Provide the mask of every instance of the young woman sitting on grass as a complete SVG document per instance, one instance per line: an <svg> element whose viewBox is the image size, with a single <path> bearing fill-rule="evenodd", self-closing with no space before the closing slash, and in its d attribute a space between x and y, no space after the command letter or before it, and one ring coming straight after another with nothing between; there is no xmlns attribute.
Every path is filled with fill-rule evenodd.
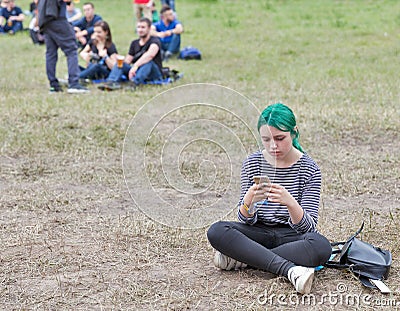
<svg viewBox="0 0 400 311"><path fill-rule="evenodd" d="M87 63L87 68L82 70L80 74L80 79L106 79L108 76L117 59L117 50L113 42L110 28L107 22L103 21L99 21L94 26L94 32L91 39L80 53L80 55Z"/></svg>
<svg viewBox="0 0 400 311"><path fill-rule="evenodd" d="M305 294L310 292L314 275L314 267L324 264L330 258L331 248L329 241L323 236L317 232L317 226L321 184L321 173L319 167L309 155L303 150L298 141L299 135L295 117L291 109L279 103L267 107L259 117L258 128L264 149L250 155L243 163L241 173L241 195L238 205L238 216L239 222L219 221L210 227L207 234L210 243L217 251L215 255L214 262L217 267L227 270L248 266L264 270L288 278L298 292ZM270 181L266 183L254 183L254 176L267 175Z"/></svg>

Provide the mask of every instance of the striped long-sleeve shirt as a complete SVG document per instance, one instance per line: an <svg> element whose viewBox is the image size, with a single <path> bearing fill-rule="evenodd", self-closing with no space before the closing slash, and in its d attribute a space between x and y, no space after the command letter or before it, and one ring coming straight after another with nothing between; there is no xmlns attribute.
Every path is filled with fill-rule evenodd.
<svg viewBox="0 0 400 311"><path fill-rule="evenodd" d="M269 164L265 159L261 151L259 151L250 155L243 163L241 173L241 194L238 206L238 215L239 221L247 223L251 225L260 222L272 226L279 224L288 224L299 233L312 232L317 231L316 227L318 219L318 211L320 198L321 182L321 173L319 168L312 158L305 154L292 166L285 168L276 168ZM247 218L241 214L240 208L243 204L243 198L249 188L254 184L253 177L259 175L267 175L270 179L272 183L276 183L284 186L300 205L304 211L304 215L301 221L295 225L291 221L287 207L278 203L272 203L266 200L256 203L257 211L253 217Z"/></svg>

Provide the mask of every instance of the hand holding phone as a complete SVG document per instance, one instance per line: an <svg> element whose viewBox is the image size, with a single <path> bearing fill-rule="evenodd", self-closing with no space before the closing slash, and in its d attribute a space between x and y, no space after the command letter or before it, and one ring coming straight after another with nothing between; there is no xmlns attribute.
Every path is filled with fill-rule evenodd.
<svg viewBox="0 0 400 311"><path fill-rule="evenodd" d="M262 175L258 176L254 176L253 179L255 184L259 184L264 185L264 184L266 185L271 183L271 182L268 176L266 175Z"/></svg>

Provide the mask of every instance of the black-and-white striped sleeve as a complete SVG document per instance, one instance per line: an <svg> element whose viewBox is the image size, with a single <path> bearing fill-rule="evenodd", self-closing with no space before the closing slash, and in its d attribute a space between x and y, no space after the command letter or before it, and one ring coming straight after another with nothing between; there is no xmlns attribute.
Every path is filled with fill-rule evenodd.
<svg viewBox="0 0 400 311"><path fill-rule="evenodd" d="M317 164L307 154L303 154L299 161L287 168L275 168L268 163L263 156L260 150L247 158L243 163L241 173L241 194L238 206L238 217L239 221L247 223L251 225L257 222L261 222L267 225L288 224L300 233L317 231L316 227L318 220L318 211L320 199L321 181L321 173ZM239 210L241 205L243 205L243 198L247 191L253 184L253 176L258 175L268 175L272 182L280 184L286 188L297 201L304 211L304 215L301 221L296 224L292 223L286 206L275 203L268 202L267 200L257 203L257 212L252 218L247 218L242 215Z"/></svg>

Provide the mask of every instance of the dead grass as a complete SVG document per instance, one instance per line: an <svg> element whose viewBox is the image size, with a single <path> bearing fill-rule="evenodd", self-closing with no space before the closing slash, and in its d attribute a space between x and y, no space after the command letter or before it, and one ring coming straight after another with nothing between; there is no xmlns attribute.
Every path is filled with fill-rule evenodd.
<svg viewBox="0 0 400 311"><path fill-rule="evenodd" d="M184 230L164 226L146 217L131 198L124 182L122 159L124 137L132 118L141 106L169 87L145 88L137 92L100 93L93 86L91 96L47 95L42 48L32 46L24 33L11 38L0 38L0 221L0 308L6 310L344 310L394 310L400 307L362 304L358 306L327 301L317 305L262 303L263 295L272 293L301 298L287 281L256 270L221 272L212 266L213 250L206 240L206 229ZM392 1L375 2L371 1L336 2L316 1L250 1L246 11L235 1L178 1L180 18L187 24L184 44L200 47L204 56L203 62L182 62L171 60L170 65L184 72L184 79L175 85L194 82L220 83L242 93L260 109L276 101L287 103L297 113L302 143L307 151L320 165L324 178L319 228L330 240L343 240L358 228L363 219L366 223L362 239L393 252L393 264L387 284L394 292L387 296L365 289L349 273L325 269L317 273L313 293L318 300L326 293L335 293L340 283L347 286L346 294L368 295L382 302L393 299L400 303L398 227L400 211L399 103L398 48L399 3ZM229 177L238 173L241 155L253 151L256 145L247 124L225 110L193 107L172 112L161 122L146 146L147 164L145 169L167 203L178 201L186 208L194 209L224 197ZM159 178L163 173L159 155L170 131L185 123L199 119L209 120L190 128L187 134L216 138L217 143L202 141L186 146L181 155L178 172L168 172L180 174L197 190L211 187L200 196L178 197L172 185ZM95 6L112 25L118 48L124 53L131 38L132 11L128 1L116 10L111 2L98 1ZM60 55L59 76L65 74L65 59ZM236 105L240 117L248 112L246 105ZM231 128L235 136L222 131L222 125ZM263 31L252 21L263 20ZM149 206L155 202L155 197L149 197ZM236 216L232 213L225 218L234 220Z"/></svg>

